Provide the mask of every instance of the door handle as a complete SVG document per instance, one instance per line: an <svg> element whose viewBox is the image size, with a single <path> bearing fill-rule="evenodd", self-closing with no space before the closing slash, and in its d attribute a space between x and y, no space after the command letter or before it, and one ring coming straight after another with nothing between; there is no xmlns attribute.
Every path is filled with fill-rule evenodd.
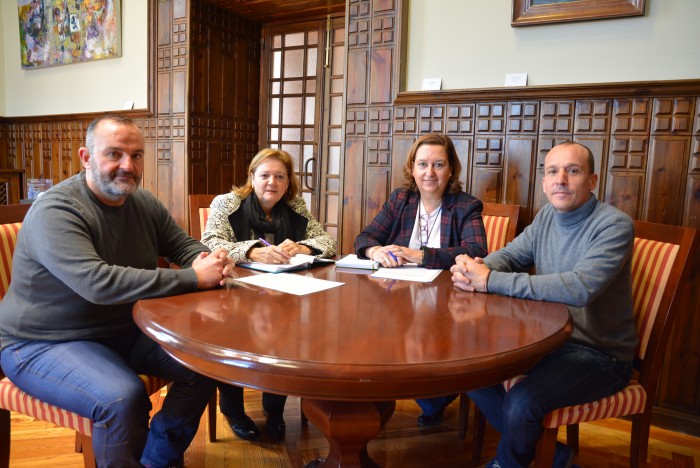
<svg viewBox="0 0 700 468"><path fill-rule="evenodd" d="M315 187L309 185L308 183L309 175L308 176L309 170L309 164L316 161L316 157L312 157L314 158L309 158L306 162L304 166L304 184L306 188L312 192L315 192ZM315 178L313 172L311 175L312 182L313 184L314 178Z"/></svg>

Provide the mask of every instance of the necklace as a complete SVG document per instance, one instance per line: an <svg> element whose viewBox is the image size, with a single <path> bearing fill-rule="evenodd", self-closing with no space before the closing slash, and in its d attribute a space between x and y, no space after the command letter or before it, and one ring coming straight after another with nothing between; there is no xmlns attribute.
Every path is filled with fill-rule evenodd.
<svg viewBox="0 0 700 468"><path fill-rule="evenodd" d="M420 239L421 248L426 246L429 241L432 232L439 218L442 207L441 205L435 210L431 213L421 214L422 202L419 206L420 234ZM430 221L432 217L432 226ZM425 242L424 239L424 233L425 235Z"/></svg>

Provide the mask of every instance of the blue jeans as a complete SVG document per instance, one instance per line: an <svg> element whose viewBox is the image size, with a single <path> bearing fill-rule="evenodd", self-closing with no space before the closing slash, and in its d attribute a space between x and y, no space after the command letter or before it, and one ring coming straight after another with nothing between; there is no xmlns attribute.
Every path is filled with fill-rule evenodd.
<svg viewBox="0 0 700 468"><path fill-rule="evenodd" d="M507 393L501 384L469 392L469 396L488 420L501 433L496 459L501 467L527 467L534 458L536 443L543 430L542 422L545 415L557 408L594 401L619 391L629 382L633 363L620 361L610 355L581 344L567 342L558 350L544 357L536 366L526 373L528 377L516 385Z"/></svg>
<svg viewBox="0 0 700 468"><path fill-rule="evenodd" d="M23 341L9 346L3 350L0 359L3 371L20 389L46 402L93 420L92 443L98 467L167 467L183 454L195 435L201 416L215 388L215 382L188 369L175 361L158 345L140 332L136 331L128 335L97 341L56 342L52 341ZM149 411L153 408L138 373L157 376L173 382L160 411L152 418L149 431Z"/></svg>
<svg viewBox="0 0 700 468"><path fill-rule="evenodd" d="M449 405L458 395L450 395L448 396L437 397L429 398L417 399L415 400L421 409L423 414L430 416L434 414L444 406Z"/></svg>

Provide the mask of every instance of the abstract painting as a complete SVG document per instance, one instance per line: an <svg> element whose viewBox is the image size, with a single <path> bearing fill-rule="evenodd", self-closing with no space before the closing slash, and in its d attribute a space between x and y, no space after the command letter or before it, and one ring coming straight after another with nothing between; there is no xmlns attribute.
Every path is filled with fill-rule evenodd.
<svg viewBox="0 0 700 468"><path fill-rule="evenodd" d="M21 55L21 65L23 69L29 69L96 60L121 56L121 0L17 0L18 8Z"/></svg>

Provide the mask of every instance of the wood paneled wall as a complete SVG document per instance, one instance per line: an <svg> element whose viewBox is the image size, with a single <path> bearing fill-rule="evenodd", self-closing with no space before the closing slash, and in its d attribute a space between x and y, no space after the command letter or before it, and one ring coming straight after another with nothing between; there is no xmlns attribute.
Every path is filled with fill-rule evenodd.
<svg viewBox="0 0 700 468"><path fill-rule="evenodd" d="M231 13L198 0L194 0L192 9L190 85L189 97L191 101L189 155L189 193L216 194L228 192L234 184L239 185L245 182L247 166L258 150L258 138L261 34L259 25Z"/></svg>
<svg viewBox="0 0 700 468"><path fill-rule="evenodd" d="M521 93L516 90L504 90L496 101L480 92L401 93L395 102L395 123L393 135L392 158L401 161L418 134L433 131L446 132L455 142L466 170L461 176L469 192L486 202L512 203L522 205L523 228L546 201L541 188L544 155L551 147L563 141L574 140L587 145L593 152L599 180L595 195L637 219L700 228L700 80L664 84L646 83L630 83L581 88L576 86L544 87ZM549 98L549 94L566 94L567 97Z"/></svg>
<svg viewBox="0 0 700 468"><path fill-rule="evenodd" d="M348 0L347 23L345 142L342 224L339 239L341 253L351 253L354 238L381 207L387 197L392 175L392 140L395 108L393 102L399 90L401 71L402 38L399 23L407 10L405 0Z"/></svg>

